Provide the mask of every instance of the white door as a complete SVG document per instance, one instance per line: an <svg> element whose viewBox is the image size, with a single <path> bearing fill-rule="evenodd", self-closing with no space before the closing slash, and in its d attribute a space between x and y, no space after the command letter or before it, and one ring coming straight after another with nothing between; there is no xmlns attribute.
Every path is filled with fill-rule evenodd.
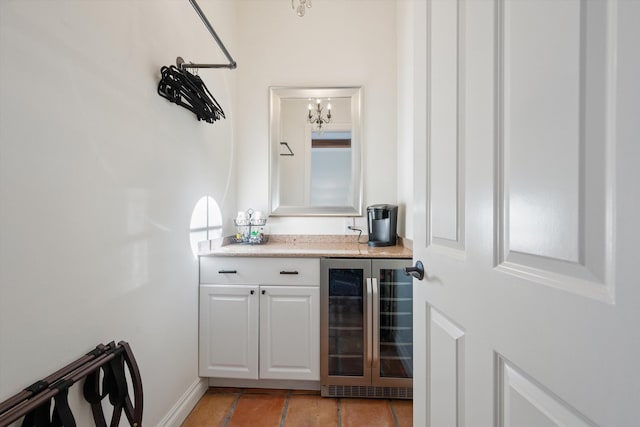
<svg viewBox="0 0 640 427"><path fill-rule="evenodd" d="M260 286L260 379L271 379L310 380L318 381L320 377L320 321L319 317L320 307L319 294L320 288L316 286Z"/></svg>
<svg viewBox="0 0 640 427"><path fill-rule="evenodd" d="M425 33L415 44L426 48L416 60L416 87L420 89L415 111L415 212L414 258L424 262L426 278L414 281L414 425L438 427L461 426L597 426L616 427L640 425L640 282L637 269L640 262L640 57L640 0L429 0L417 3Z"/></svg>
<svg viewBox="0 0 640 427"><path fill-rule="evenodd" d="M244 285L200 285L199 375L203 377L258 379L258 339L259 305L258 286Z"/></svg>

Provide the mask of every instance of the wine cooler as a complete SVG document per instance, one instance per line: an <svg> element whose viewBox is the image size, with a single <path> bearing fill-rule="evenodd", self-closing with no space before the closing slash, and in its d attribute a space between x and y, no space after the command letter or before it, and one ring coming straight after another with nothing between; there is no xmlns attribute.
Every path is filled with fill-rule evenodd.
<svg viewBox="0 0 640 427"><path fill-rule="evenodd" d="M404 268L412 265L410 259L334 259L328 258L321 261L321 395L329 397L412 398L413 350L412 276L405 274Z"/></svg>

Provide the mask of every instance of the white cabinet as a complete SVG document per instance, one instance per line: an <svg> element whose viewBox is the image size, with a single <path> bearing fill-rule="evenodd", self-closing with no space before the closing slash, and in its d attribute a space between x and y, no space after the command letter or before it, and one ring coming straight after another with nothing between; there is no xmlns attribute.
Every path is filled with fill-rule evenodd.
<svg viewBox="0 0 640 427"><path fill-rule="evenodd" d="M320 380L319 259L202 257L200 261L200 294L199 375L205 377L252 379L294 380Z"/></svg>

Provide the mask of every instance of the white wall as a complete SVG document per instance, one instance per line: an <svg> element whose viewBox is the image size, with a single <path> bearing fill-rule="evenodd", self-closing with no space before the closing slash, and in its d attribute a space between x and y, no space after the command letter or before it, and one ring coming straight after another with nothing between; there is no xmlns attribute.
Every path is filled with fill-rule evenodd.
<svg viewBox="0 0 640 427"><path fill-rule="evenodd" d="M297 17L286 0L243 0L238 2L238 107L238 120L241 125L237 128L238 158L238 208L252 208L266 211L268 207L268 116L268 87L273 86L363 86L364 207L372 204L397 202L396 91L396 0L317 0L302 19ZM269 218L269 232L283 234L341 234L345 232L345 218L288 218ZM357 221L366 230L366 222L363 217ZM405 218L399 218L401 225Z"/></svg>
<svg viewBox="0 0 640 427"><path fill-rule="evenodd" d="M224 70L201 70L200 74L227 114L227 119L212 125L197 121L193 114L156 95L160 66L172 64L178 54L193 62L220 62L225 60L187 1L137 1L33 0L0 2L0 401L85 353L100 342L127 340L132 346L141 369L145 390L144 424L155 427L197 378L197 263L190 250L188 231L192 209L199 198L208 193L221 203L225 216L231 219L236 208L232 164L235 120L234 71ZM200 3L233 55L234 51L235 5L227 0ZM87 404L77 415L78 425L89 425Z"/></svg>
<svg viewBox="0 0 640 427"><path fill-rule="evenodd" d="M415 83L415 75L414 70L415 66L416 32L416 22L425 25L416 14L416 2L425 0L397 0L397 49L398 77L397 81L398 101L397 119L398 163L398 184L397 188L399 211L398 216L404 219L398 226L398 234L413 240L413 161L414 127L416 119L413 113L417 87Z"/></svg>

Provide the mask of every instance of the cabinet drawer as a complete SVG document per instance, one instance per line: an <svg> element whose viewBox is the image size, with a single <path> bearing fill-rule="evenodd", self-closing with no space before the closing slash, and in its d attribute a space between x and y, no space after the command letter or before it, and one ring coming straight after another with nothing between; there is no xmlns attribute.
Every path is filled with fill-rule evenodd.
<svg viewBox="0 0 640 427"><path fill-rule="evenodd" d="M259 257L255 258L243 257L200 257L200 284L231 284L296 285L319 286L320 278L320 260L316 258L273 258Z"/></svg>

